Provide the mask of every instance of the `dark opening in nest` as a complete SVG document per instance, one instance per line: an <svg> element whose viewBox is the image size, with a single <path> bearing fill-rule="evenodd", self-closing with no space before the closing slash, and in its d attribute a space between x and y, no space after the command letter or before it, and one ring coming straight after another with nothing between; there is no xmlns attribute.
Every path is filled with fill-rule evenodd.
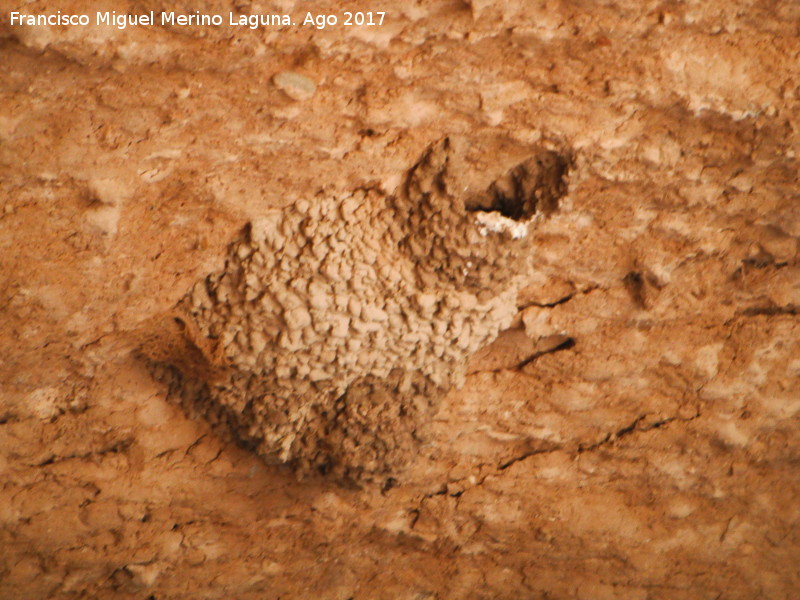
<svg viewBox="0 0 800 600"><path fill-rule="evenodd" d="M526 221L538 212L551 213L558 209L558 201L567 193L567 183L566 178L570 163L569 158L555 152L542 150L537 154L514 168L494 182L484 193L471 198L464 204L467 211L498 212L505 217L518 221Z"/></svg>

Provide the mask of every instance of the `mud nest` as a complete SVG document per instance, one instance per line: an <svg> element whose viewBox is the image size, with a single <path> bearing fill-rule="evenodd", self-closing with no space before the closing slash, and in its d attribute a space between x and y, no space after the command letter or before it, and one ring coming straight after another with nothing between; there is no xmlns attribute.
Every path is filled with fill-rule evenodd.
<svg viewBox="0 0 800 600"><path fill-rule="evenodd" d="M249 224L230 248L224 269L198 282L178 305L172 317L181 330L180 343L144 345L143 350L156 377L168 383L170 397L268 459L292 464L302 474L317 471L355 480L383 479L403 466L424 435L424 426L449 388L463 384L466 358L509 326L516 312L516 295L532 257L533 224L540 215L554 210L566 190L567 158L551 150L527 149L528 156L478 192L465 191L456 169L461 165L458 145L448 138L431 147L408 173L403 187L391 197L371 188L338 197L319 197L268 213Z"/></svg>

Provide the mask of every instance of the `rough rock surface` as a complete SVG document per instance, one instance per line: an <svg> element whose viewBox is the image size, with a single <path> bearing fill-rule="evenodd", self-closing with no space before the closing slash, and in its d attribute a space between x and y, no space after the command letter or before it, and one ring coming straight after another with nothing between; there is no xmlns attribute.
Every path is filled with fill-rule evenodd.
<svg viewBox="0 0 800 600"><path fill-rule="evenodd" d="M161 27L11 27L6 15L19 7L0 3L0 542L0 598L355 598L793 599L799 590L800 321L800 200L798 196L800 8L794 1L588 3L570 0L536 2L434 1L403 3L355 0L350 10L387 10L383 27ZM185 375L201 364L230 369L199 332L212 322L188 314L181 329L174 311L198 281L224 272L245 226L277 211L292 215L361 193L374 207L401 198L409 169L438 139L508 139L524 151L510 159L493 152L467 153L450 172L479 193L542 147L570 151L569 189L546 219L537 220L511 326L469 359L463 388L445 394L424 438L394 479L354 488L322 474L298 481L290 466L270 464L168 401L169 385L154 379L137 349L153 348ZM335 2L218 2L194 2L199 11L244 14L285 10L301 21L305 11L342 13ZM104 11L180 10L176 2L105 0ZM26 10L82 12L86 2L25 3ZM452 195L480 213L503 205L453 189Z"/></svg>

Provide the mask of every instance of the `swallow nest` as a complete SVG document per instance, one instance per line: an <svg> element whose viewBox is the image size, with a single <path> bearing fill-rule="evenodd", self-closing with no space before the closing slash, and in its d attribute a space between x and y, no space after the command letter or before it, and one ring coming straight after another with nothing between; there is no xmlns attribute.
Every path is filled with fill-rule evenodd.
<svg viewBox="0 0 800 600"><path fill-rule="evenodd" d="M467 358L509 326L516 313L516 297L532 255L533 222L544 212L552 210L565 189L566 159L553 152L538 149L482 191L464 197L463 185L454 183L453 144L447 139L431 147L412 169L395 196L367 188L341 197L301 201L252 221L230 248L224 269L196 283L178 305L175 314L187 343L180 352L143 348L156 377L168 383L171 397L267 458L292 464L301 474L318 471L356 480L383 478L397 471L415 450L444 393L464 383Z"/></svg>

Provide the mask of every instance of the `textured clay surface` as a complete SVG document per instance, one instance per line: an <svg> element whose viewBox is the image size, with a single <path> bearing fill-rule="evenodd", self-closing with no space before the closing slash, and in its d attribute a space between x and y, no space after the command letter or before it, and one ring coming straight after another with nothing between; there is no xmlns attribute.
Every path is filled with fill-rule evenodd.
<svg viewBox="0 0 800 600"><path fill-rule="evenodd" d="M622 2L456 0L313 2L286 0L192 2L191 10L222 14L226 24L215 26L11 26L8 12L183 11L178 2L105 0L92 9L74 0L0 4L0 599L366 599L795 600L800 588L800 189L800 5L792 0ZM387 11L383 26L302 27L305 12L343 16L343 11ZM227 16L289 13L297 24L256 29L227 25Z"/></svg>
<svg viewBox="0 0 800 600"><path fill-rule="evenodd" d="M430 149L410 173L395 197L386 197L375 191L363 190L339 199L315 198L278 211L270 211L248 225L245 235L230 247L224 270L199 281L179 304L176 320L185 327L195 351L182 349L171 356L157 356L164 349L145 344L141 352L154 358L155 376L166 381L184 406L214 423L224 424L236 439L305 471L311 468L355 478L390 474L407 460L424 426L450 387L463 387L467 358L510 326L517 311L516 296L532 261L533 219L554 208L565 190L567 161L553 152L540 151L481 192L471 193L451 171L459 167L456 154L478 145L473 140L444 140ZM199 351L203 358L193 365L186 362ZM499 162L497 143L491 147L495 163Z"/></svg>

